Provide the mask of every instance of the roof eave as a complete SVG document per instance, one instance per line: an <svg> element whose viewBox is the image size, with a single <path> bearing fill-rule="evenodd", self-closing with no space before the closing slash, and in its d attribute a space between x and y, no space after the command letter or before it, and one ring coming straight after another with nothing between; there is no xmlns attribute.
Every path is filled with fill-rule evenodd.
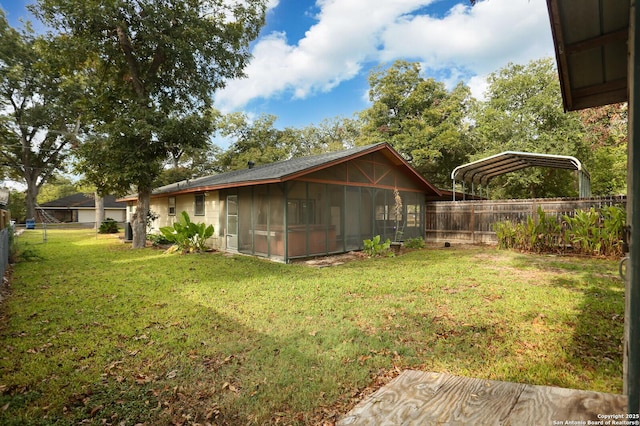
<svg viewBox="0 0 640 426"><path fill-rule="evenodd" d="M197 186L151 194L151 199L156 198L219 190L237 187L243 187L247 186L280 183L296 179L308 174L349 161L362 156L370 154L374 152L381 151L391 154L395 164L404 166L407 170L411 172L412 176L428 189L435 195L441 196L441 192L424 178L401 156L387 143L373 145L368 149L359 151L347 156L343 157L315 166L302 170L281 176L281 178L244 181L205 186ZM117 199L117 201L126 202L133 202L137 200L137 197L132 195Z"/></svg>

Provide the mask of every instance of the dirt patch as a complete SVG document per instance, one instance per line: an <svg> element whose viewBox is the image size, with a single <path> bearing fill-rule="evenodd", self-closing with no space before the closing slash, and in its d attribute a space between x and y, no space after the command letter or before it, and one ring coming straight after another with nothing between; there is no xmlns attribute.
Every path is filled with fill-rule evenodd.
<svg viewBox="0 0 640 426"><path fill-rule="evenodd" d="M313 267L321 268L323 267L338 266L350 262L364 259L368 256L361 252L349 252L347 253L339 254L335 255L323 256L310 259L302 259L293 261L293 263L302 264Z"/></svg>

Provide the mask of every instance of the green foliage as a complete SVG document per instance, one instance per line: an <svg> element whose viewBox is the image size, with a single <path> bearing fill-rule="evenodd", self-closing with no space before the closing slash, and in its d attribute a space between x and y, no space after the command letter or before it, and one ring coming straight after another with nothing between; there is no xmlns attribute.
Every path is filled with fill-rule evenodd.
<svg viewBox="0 0 640 426"><path fill-rule="evenodd" d="M565 215L560 219L548 215L539 206L536 220L529 216L525 222L515 224L510 221L497 222L494 226L499 248L508 249L512 248L530 252L542 253L565 252L569 249L574 253L588 255L597 255L613 257L618 257L622 255L622 239L626 218L626 211L621 206L608 206L600 209L578 210L572 215Z"/></svg>
<svg viewBox="0 0 640 426"><path fill-rule="evenodd" d="M204 223L197 224L191 221L187 212L182 211L179 221L170 226L160 228L161 235L168 241L174 244L175 248L169 251L174 251L178 250L184 253L188 253L198 251L203 251L207 250L206 241L208 238L212 237L214 233L214 228L212 224L208 226Z"/></svg>
<svg viewBox="0 0 640 426"><path fill-rule="evenodd" d="M452 169L468 160L470 154L473 150L467 135L467 124L466 118L469 106L472 102L469 88L461 83L449 92L443 83L430 78L426 80L422 75L420 64L397 60L390 68L373 71L369 77L371 107L361 112L360 117L363 123L362 132L357 141L358 145L364 145L380 142L387 142L410 161L411 165L437 186L445 187L450 185L450 174Z"/></svg>
<svg viewBox="0 0 640 426"><path fill-rule="evenodd" d="M380 235L377 235L371 239L366 239L363 241L364 249L363 251L368 255L372 257L387 256L393 256L393 252L390 250L391 242L389 238L385 241L381 243L381 239Z"/></svg>
<svg viewBox="0 0 640 426"><path fill-rule="evenodd" d="M0 37L2 44L0 51L0 163L11 178L26 184L25 216L29 218L35 217L36 198L41 187L55 172L64 170L70 147L80 131L78 120L79 113L77 100L85 95L80 93L77 78L61 66L57 50L51 41L42 36L36 36L30 24L25 26L20 31L10 27L3 10L0 10Z"/></svg>
<svg viewBox="0 0 640 426"><path fill-rule="evenodd" d="M559 80L553 59L545 58L522 65L512 63L489 75L486 101L478 103L472 114L474 125L471 135L478 150L476 159L508 150L566 155L574 156L584 163L591 158L591 149L584 137L584 127L577 112L565 113L562 103ZM524 198L576 196L575 177L570 171L547 168L530 168L497 177L491 181L491 193L493 198Z"/></svg>
<svg viewBox="0 0 640 426"><path fill-rule="evenodd" d="M627 137L628 107L627 103L616 104L584 109L579 112L582 121L585 128L584 136L586 141L589 145L593 154L591 160L585 161L586 168L590 172L592 193L599 196L627 194Z"/></svg>
<svg viewBox="0 0 640 426"><path fill-rule="evenodd" d="M602 242L602 252L609 255L619 256L623 255L623 239L626 223L626 210L620 206L608 206L601 209L602 224L600 237Z"/></svg>
<svg viewBox="0 0 640 426"><path fill-rule="evenodd" d="M101 224L99 228L99 233L104 234L114 233L118 233L118 222L111 218L106 218Z"/></svg>
<svg viewBox="0 0 640 426"><path fill-rule="evenodd" d="M426 244L423 238L417 237L413 238L410 238L406 240L405 239L404 245L406 248L413 249L421 249L426 247Z"/></svg>
<svg viewBox="0 0 640 426"><path fill-rule="evenodd" d="M25 193L15 190L11 190L9 194L9 202L7 208L11 213L11 217L19 223L24 223L26 218L26 214Z"/></svg>
<svg viewBox="0 0 640 426"><path fill-rule="evenodd" d="M75 74L83 76L88 96L82 96L87 120L91 121L93 133L76 151L81 160L77 168L101 191L117 194L127 193L133 185L137 189L140 211L134 216L132 248L143 248L146 240L144 222L154 181L159 176L165 161L180 157L186 148L205 149L213 129L210 109L214 92L223 87L229 79L241 77L250 59L249 43L257 37L264 22L266 0L244 1L222 1L209 0L192 2L126 1L106 2L102 0L40 0L32 10L37 17L64 36L58 38L59 56Z"/></svg>
<svg viewBox="0 0 640 426"><path fill-rule="evenodd" d="M174 241L170 240L162 234L159 234L151 233L147 235L147 240L151 242L153 246L157 246L166 245L172 244L173 242Z"/></svg>
<svg viewBox="0 0 640 426"><path fill-rule="evenodd" d="M279 130L274 127L277 116L263 114L254 120L250 120L245 113L232 113L223 117L218 124L218 131L224 137L236 140L225 152L218 156L216 163L219 170L223 172L247 168L248 162L252 162L256 165L266 164L284 160L290 158L293 146L291 143L297 139L291 134L293 131L289 129Z"/></svg>

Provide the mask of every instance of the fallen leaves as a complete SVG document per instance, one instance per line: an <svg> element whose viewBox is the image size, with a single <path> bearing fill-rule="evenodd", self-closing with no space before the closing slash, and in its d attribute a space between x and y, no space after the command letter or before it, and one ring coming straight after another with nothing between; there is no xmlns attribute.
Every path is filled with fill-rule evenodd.
<svg viewBox="0 0 640 426"><path fill-rule="evenodd" d="M134 374L134 379L137 384L142 385L152 382L154 378L150 376L143 374L139 373L135 375Z"/></svg>
<svg viewBox="0 0 640 426"><path fill-rule="evenodd" d="M36 354L44 352L47 349L53 347L53 343L49 342L43 345L38 348L30 348L26 350L26 353L32 354Z"/></svg>
<svg viewBox="0 0 640 426"><path fill-rule="evenodd" d="M229 383L230 382L224 382L222 386L222 390L224 390L228 389L228 390L237 394L239 393L239 391L234 385Z"/></svg>

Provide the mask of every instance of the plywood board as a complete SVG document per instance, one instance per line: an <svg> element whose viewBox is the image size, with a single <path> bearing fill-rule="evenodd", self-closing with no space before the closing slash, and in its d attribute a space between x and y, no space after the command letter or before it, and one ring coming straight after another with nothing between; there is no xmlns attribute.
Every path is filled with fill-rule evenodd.
<svg viewBox="0 0 640 426"><path fill-rule="evenodd" d="M572 424L572 422L605 420L605 416L617 415L624 416L626 412L626 396L545 386L538 386L455 376L448 374L408 370L359 404L336 424L340 426L355 425L432 425L460 424L489 425Z"/></svg>

